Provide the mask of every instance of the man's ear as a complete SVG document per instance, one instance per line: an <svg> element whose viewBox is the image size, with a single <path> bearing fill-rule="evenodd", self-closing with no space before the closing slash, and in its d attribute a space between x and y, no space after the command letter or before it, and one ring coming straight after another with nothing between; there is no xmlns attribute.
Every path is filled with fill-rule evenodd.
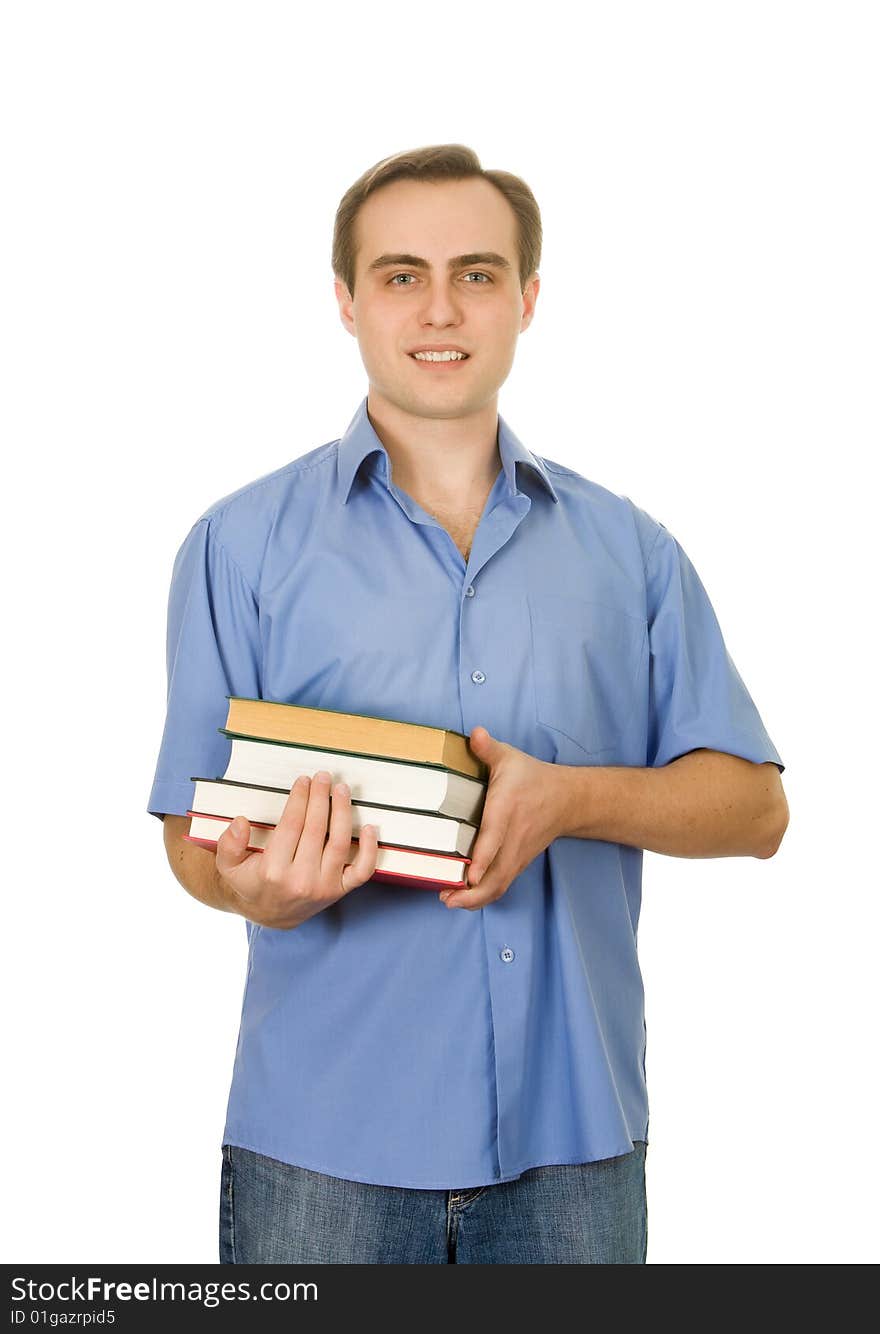
<svg viewBox="0 0 880 1334"><path fill-rule="evenodd" d="M529 327L533 317L538 294L540 287L540 277L536 271L531 277L523 292L523 316L520 329L521 333Z"/></svg>
<svg viewBox="0 0 880 1334"><path fill-rule="evenodd" d="M336 278L334 282L334 291L339 307L340 318L343 325L352 335L357 336L353 314L353 299L348 290L347 285L342 279Z"/></svg>

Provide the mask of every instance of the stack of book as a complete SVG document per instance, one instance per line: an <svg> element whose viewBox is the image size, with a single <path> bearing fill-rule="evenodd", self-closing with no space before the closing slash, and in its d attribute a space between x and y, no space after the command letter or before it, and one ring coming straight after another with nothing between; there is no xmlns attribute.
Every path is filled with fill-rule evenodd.
<svg viewBox="0 0 880 1334"><path fill-rule="evenodd" d="M351 793L352 839L346 864L355 859L360 828L366 823L376 827L378 847L375 881L425 888L466 883L466 872L481 817L489 776L487 766L473 754L463 733L408 722L230 695L226 726L218 729L232 740L230 758L223 777L191 776L195 786L187 840L212 849L237 815L250 821L249 850L262 851L283 811L297 776L328 770L332 783L347 782Z"/></svg>

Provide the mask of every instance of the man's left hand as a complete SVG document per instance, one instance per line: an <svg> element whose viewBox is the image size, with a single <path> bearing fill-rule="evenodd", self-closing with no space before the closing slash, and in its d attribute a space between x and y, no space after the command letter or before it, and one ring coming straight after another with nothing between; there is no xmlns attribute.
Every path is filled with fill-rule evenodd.
<svg viewBox="0 0 880 1334"><path fill-rule="evenodd" d="M489 780L478 834L475 840L467 873L468 888L442 891L440 897L447 907L479 908L500 898L519 873L560 834L564 815L564 785L559 766L539 760L517 748L493 737L480 725L470 732L470 749L489 766Z"/></svg>

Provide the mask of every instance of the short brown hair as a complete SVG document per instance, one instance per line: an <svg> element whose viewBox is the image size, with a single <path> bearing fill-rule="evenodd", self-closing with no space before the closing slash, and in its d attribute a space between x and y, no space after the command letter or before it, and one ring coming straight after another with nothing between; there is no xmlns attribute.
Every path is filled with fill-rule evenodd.
<svg viewBox="0 0 880 1334"><path fill-rule="evenodd" d="M345 193L336 211L331 258L334 275L346 283L349 294L353 297L356 261L355 224L361 205L377 189L396 180L407 179L430 182L481 177L491 183L505 196L517 219L520 287L522 291L540 263L542 240L542 226L539 206L528 186L520 177L504 171L483 169L476 153L463 144L444 144L403 151L382 160L367 170Z"/></svg>

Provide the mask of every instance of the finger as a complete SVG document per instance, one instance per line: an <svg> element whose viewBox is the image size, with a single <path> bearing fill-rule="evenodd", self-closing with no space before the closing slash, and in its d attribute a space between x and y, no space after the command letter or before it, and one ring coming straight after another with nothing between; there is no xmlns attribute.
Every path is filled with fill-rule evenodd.
<svg viewBox="0 0 880 1334"><path fill-rule="evenodd" d="M234 818L218 840L216 851L216 864L218 872L222 875L226 874L242 863L248 857L254 855L253 851L248 851L250 832L250 822L244 817L239 816Z"/></svg>
<svg viewBox="0 0 880 1334"><path fill-rule="evenodd" d="M470 864L467 869L466 881L469 887L476 886L496 857L504 839L504 830L498 820L490 817L490 823L481 825L480 831L472 849Z"/></svg>
<svg viewBox="0 0 880 1334"><path fill-rule="evenodd" d="M339 782L333 787L330 808L329 832L321 860L321 883L333 892L339 888L343 869L350 852L352 837L352 810L349 785L344 782Z"/></svg>
<svg viewBox="0 0 880 1334"><path fill-rule="evenodd" d="M310 778L308 774L299 776L291 787L290 792L279 820L267 839L263 854L264 862L263 870L268 878L279 879L286 873L293 859L302 831L311 785Z"/></svg>
<svg viewBox="0 0 880 1334"><path fill-rule="evenodd" d="M341 881L344 891L348 892L369 880L375 872L378 855L378 833L376 827L371 825L365 825L360 828L356 855L353 861L344 867L341 874Z"/></svg>
<svg viewBox="0 0 880 1334"><path fill-rule="evenodd" d="M479 887L444 890L439 896L447 908L465 908L474 910L494 901L506 890L512 878L499 861L495 861L481 879Z"/></svg>
<svg viewBox="0 0 880 1334"><path fill-rule="evenodd" d="M293 859L297 872L302 874L306 883L317 888L320 882L321 862L328 828L331 776L327 769L316 772L312 779L302 832Z"/></svg>

